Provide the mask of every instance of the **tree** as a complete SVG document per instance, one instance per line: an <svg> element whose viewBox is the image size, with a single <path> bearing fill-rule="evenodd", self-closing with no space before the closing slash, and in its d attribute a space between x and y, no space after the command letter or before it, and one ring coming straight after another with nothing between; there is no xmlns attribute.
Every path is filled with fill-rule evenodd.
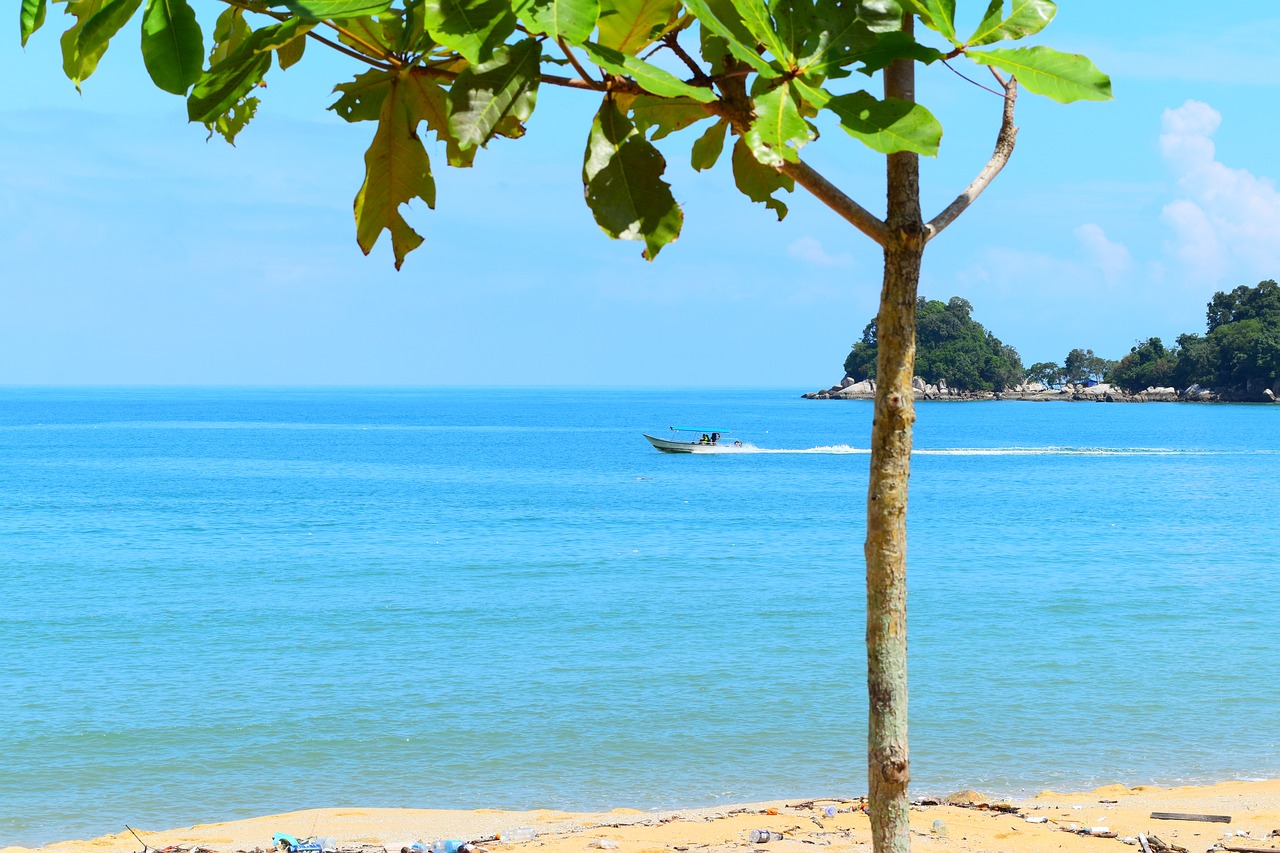
<svg viewBox="0 0 1280 853"><path fill-rule="evenodd" d="M204 30L187 0L146 0L141 17L141 54L152 81L163 90L186 97L189 118L232 141L259 109L258 86L274 64L283 69L303 59L306 44L323 44L368 68L338 87L333 110L350 122L377 122L354 206L357 242L366 254L386 230L398 266L422 241L400 210L415 198L434 208L435 186L422 133L435 133L451 166L468 168L495 137L519 138L534 111L540 86L560 86L595 94L601 100L586 134L583 179L585 199L601 228L612 237L641 241L650 260L681 233L683 214L663 176L666 162L653 142L704 121L712 122L693 146L693 166L713 168L732 134L730 164L739 190L783 217L787 207L776 195L799 185L884 249L884 272L877 326L878 362L866 533L870 809L876 850L908 849L905 578L907 482L914 415L911 384L915 347L916 291L924 248L978 197L1007 163L1015 144L1014 112L1019 86L1061 102L1110 99L1110 82L1088 59L1042 46L1014 48L996 46L1041 32L1057 11L1051 0L992 0L973 35L956 32L954 0L643 0L231 0L213 25L213 47L206 64ZM920 210L918 157L936 155L942 128L915 98L915 66L963 57L989 68L1003 107L994 153L966 190L927 223ZM886 156L887 212L881 220L800 159L800 150L818 136L811 121L824 109L854 139ZM62 37L64 71L78 85L92 74L114 35L143 7L143 0L65 0L73 22ZM45 22L48 0L19 0L22 43ZM850 81L854 71L883 77L883 98ZM915 39L917 20L943 45L939 49Z"/></svg>
<svg viewBox="0 0 1280 853"><path fill-rule="evenodd" d="M1117 362L1108 375L1109 381L1130 392L1135 393L1150 387L1165 387L1173 384L1178 360L1178 351L1166 349L1159 337L1153 337L1134 346L1129 354Z"/></svg>
<svg viewBox="0 0 1280 853"><path fill-rule="evenodd" d="M1037 382L1047 386L1056 385L1060 378L1061 370L1057 364L1048 362L1039 362L1031 365L1026 372L1026 379L1030 382Z"/></svg>
<svg viewBox="0 0 1280 853"><path fill-rule="evenodd" d="M915 373L930 383L946 382L949 387L959 390L1000 390L1017 385L1025 376L1020 356L1014 348L1004 344L971 317L972 305L961 297L954 297L947 303L918 297L917 306ZM860 380L875 377L878 351L874 320L865 328L862 340L854 346L844 364L846 374Z"/></svg>

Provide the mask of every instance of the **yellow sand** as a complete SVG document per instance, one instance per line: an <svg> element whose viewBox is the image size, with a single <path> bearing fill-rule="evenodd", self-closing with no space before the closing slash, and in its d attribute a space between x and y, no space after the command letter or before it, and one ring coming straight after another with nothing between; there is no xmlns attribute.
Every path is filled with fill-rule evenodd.
<svg viewBox="0 0 1280 853"><path fill-rule="evenodd" d="M509 812L487 809L471 811L359 808L309 810L254 819L157 831L137 831L150 848L197 845L221 853L270 849L274 832L333 838L339 847L382 846L392 853L413 842L447 838L470 840L491 837L514 827L531 826L539 831L536 840L518 843L483 842L489 853L594 853L593 838L617 841L616 853L842 853L870 851L868 819L855 801L817 800L811 807L797 800L653 813L622 809L601 813L572 813L553 811ZM1061 794L1049 792L1011 803L1019 813L956 805L912 807L913 851L1066 851L1070 853L1139 850L1121 841L1144 833L1199 853L1221 843L1237 847L1280 850L1280 780L1172 788L1108 786L1089 793ZM127 831L88 841L67 841L39 848L47 853L82 851L136 853L142 846ZM1231 824L1151 819L1152 811L1231 815ZM1064 831L1072 826L1107 827L1121 838L1087 837ZM782 832L783 839L757 845L747 841L752 828ZM987 799L972 790L950 801L982 803ZM829 818L823 810L832 804L841 811ZM1026 816L1045 816L1045 823L1028 823ZM945 835L933 832L935 820L945 825ZM27 848L7 847L1 853L25 853Z"/></svg>

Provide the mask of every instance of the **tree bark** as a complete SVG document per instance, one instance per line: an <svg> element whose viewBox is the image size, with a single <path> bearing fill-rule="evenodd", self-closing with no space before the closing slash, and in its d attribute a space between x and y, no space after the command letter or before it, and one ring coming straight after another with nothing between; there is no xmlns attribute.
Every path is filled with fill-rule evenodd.
<svg viewBox="0 0 1280 853"><path fill-rule="evenodd" d="M920 209L918 156L901 152L887 157L887 206L883 285L877 323L878 360L867 511L866 557L869 720L868 731L869 809L875 853L906 853L909 849L908 800L909 762L907 727L908 706L906 610L906 519L914 405L912 383L916 341L916 297L926 234ZM885 96L914 102L914 62L900 60L885 69ZM913 18L907 14L903 28L910 32Z"/></svg>

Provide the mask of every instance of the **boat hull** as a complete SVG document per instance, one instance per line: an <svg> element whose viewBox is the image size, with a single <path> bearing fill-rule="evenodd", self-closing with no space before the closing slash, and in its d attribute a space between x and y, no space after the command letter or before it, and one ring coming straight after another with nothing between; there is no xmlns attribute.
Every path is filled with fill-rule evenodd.
<svg viewBox="0 0 1280 853"><path fill-rule="evenodd" d="M643 434L646 440L659 451L667 453L707 453L719 451L723 446L716 444L706 444L696 441L674 441L649 435Z"/></svg>

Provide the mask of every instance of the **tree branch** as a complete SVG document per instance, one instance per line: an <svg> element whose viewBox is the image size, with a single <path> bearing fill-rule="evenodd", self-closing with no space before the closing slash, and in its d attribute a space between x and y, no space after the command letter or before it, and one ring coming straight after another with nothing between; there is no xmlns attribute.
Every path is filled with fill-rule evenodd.
<svg viewBox="0 0 1280 853"><path fill-rule="evenodd" d="M540 83L576 89L598 92L602 90L601 84L595 81L576 78L569 78L541 73L539 77ZM415 66L410 69L412 73L431 78L453 82L457 77L459 72L427 66ZM648 94L630 79L614 77L608 87L609 91L628 94ZM361 57L367 61L371 61L366 57Z"/></svg>
<svg viewBox="0 0 1280 853"><path fill-rule="evenodd" d="M678 31L673 31L663 36L662 41L693 73L696 84L710 86L712 82L706 73L678 43Z"/></svg>
<svg viewBox="0 0 1280 853"><path fill-rule="evenodd" d="M1003 118L992 156L971 184L946 208L925 225L925 241L933 239L971 205L1006 165L1013 151L1018 128L1014 124L1014 109L1018 91L1016 78L1012 77L1006 83L996 74L997 79L1004 87Z"/></svg>
<svg viewBox="0 0 1280 853"><path fill-rule="evenodd" d="M865 209L805 163L799 161L793 162L785 161L776 168L782 173L790 177L856 228L883 247L888 237L885 223Z"/></svg>
<svg viewBox="0 0 1280 853"><path fill-rule="evenodd" d="M557 37L556 41L570 63L580 76L584 80L593 84L593 88L604 89L603 85L596 83L580 63L564 40L565 39Z"/></svg>
<svg viewBox="0 0 1280 853"><path fill-rule="evenodd" d="M305 35L339 52L366 63L382 70L389 70L395 66L383 62L319 35L313 29Z"/></svg>

